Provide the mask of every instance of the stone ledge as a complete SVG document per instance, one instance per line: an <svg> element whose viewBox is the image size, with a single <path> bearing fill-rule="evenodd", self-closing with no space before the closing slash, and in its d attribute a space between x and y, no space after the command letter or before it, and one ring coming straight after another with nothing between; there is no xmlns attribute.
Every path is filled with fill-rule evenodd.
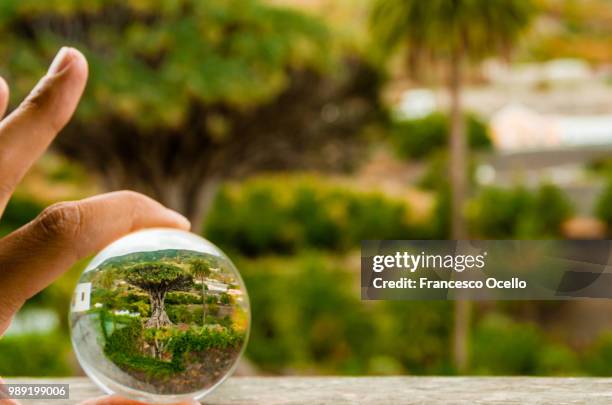
<svg viewBox="0 0 612 405"><path fill-rule="evenodd" d="M221 405L254 404L389 404L424 403L454 404L495 403L583 404L612 403L612 378L549 378L527 377L397 377L233 377L204 399L204 403ZM60 403L75 404L83 400L103 394L88 378L73 378L38 379L30 378L6 378L7 383L25 382L70 383L70 400L23 401L24 404L56 405Z"/></svg>

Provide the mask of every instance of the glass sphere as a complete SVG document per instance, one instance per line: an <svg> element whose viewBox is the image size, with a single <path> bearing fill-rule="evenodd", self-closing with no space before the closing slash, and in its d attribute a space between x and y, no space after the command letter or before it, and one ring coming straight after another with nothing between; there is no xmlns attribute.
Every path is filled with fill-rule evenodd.
<svg viewBox="0 0 612 405"><path fill-rule="evenodd" d="M92 380L107 392L146 402L171 403L189 399L199 399L211 391L232 373L246 345L250 327L250 313L248 295L239 273L228 257L212 243L192 233L171 229L150 229L133 233L114 242L95 256L85 269L74 292L70 313L71 337L74 350L82 367Z"/></svg>

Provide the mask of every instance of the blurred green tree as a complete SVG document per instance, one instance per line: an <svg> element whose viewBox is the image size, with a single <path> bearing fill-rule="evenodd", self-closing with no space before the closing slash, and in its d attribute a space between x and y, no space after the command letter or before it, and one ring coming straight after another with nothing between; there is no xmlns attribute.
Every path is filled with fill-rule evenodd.
<svg viewBox="0 0 612 405"><path fill-rule="evenodd" d="M5 0L0 7L0 72L14 85L13 102L23 95L60 45L69 44L83 50L90 63L90 83L76 117L54 144L58 150L98 174L106 189L130 188L148 194L189 217L198 231L219 182L256 171L295 168L345 168L356 156L355 135L376 109L378 74L356 58L339 62L327 27L316 19L292 10L268 5L258 0L118 0L100 1L60 0L45 2L34 0Z"/></svg>
<svg viewBox="0 0 612 405"><path fill-rule="evenodd" d="M465 239L467 235L463 211L463 206L467 191L467 152L461 96L464 63L469 60L477 61L498 51L507 51L530 22L536 8L532 0L511 0L501 1L479 0L428 0L376 0L371 15L371 28L373 36L384 53L390 53L402 45L408 45L409 60L417 61L424 57L444 63L448 69L448 89L450 96L450 155L449 174L451 190L451 231L453 239ZM468 359L467 347L468 301L457 301L456 335L454 341L457 365L460 370L466 368Z"/></svg>
<svg viewBox="0 0 612 405"><path fill-rule="evenodd" d="M397 154L403 158L408 158L421 159L429 157L436 152L443 151L448 143L449 121L446 115L436 112L420 118L405 120L394 122L391 137L393 143ZM490 148L491 144L486 123L472 113L466 116L467 136L468 145L472 149L477 149L481 150Z"/></svg>

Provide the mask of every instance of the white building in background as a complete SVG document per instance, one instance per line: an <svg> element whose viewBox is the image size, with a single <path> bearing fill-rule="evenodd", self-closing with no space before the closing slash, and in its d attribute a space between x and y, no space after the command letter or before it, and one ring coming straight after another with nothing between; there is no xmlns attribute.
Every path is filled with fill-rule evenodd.
<svg viewBox="0 0 612 405"><path fill-rule="evenodd" d="M568 84L585 82L593 79L594 73L588 63L579 59L569 59L557 59L542 63L526 63L513 65L509 65L496 60L490 60L483 64L483 75L489 82L500 85L511 85L534 86L545 83L554 84Z"/></svg>
<svg viewBox="0 0 612 405"><path fill-rule="evenodd" d="M505 151L514 151L526 149L531 149L560 146L559 132L554 122L546 117L539 114L518 103L514 103L506 106L493 115L490 121L490 132L493 143L497 149Z"/></svg>
<svg viewBox="0 0 612 405"><path fill-rule="evenodd" d="M552 116L556 122L559 132L560 139L563 146L612 145L612 115L586 115L582 116Z"/></svg>
<svg viewBox="0 0 612 405"><path fill-rule="evenodd" d="M222 293L227 292L229 287L228 284L223 283L215 280L209 279L205 279L204 282L206 286L208 291L214 293ZM195 281L196 284L202 284L201 280L197 279Z"/></svg>
<svg viewBox="0 0 612 405"><path fill-rule="evenodd" d="M85 283L81 283L77 284L73 297L71 308L71 312L77 312L86 311L90 309L90 305L92 284L89 282Z"/></svg>
<svg viewBox="0 0 612 405"><path fill-rule="evenodd" d="M583 146L612 145L612 115L602 115L566 116L540 114L518 103L513 103L502 108L491 117L489 125L493 143L498 150L507 151L516 151L559 148L567 148Z"/></svg>
<svg viewBox="0 0 612 405"><path fill-rule="evenodd" d="M413 89L402 92L399 103L395 110L396 118L403 119L415 119L422 118L438 110L438 104L435 92L428 89Z"/></svg>

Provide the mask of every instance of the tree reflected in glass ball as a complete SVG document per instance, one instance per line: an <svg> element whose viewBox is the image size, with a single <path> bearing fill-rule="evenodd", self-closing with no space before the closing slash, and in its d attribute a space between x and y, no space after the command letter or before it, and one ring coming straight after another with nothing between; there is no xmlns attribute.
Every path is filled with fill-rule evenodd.
<svg viewBox="0 0 612 405"><path fill-rule="evenodd" d="M239 273L227 256L211 242L191 233L170 229L151 229L134 233L117 240L94 257L84 271L74 293L70 314L72 343L78 359L85 372L106 391L146 402L170 403L204 396L231 374L247 342L250 325L250 312L247 292Z"/></svg>

